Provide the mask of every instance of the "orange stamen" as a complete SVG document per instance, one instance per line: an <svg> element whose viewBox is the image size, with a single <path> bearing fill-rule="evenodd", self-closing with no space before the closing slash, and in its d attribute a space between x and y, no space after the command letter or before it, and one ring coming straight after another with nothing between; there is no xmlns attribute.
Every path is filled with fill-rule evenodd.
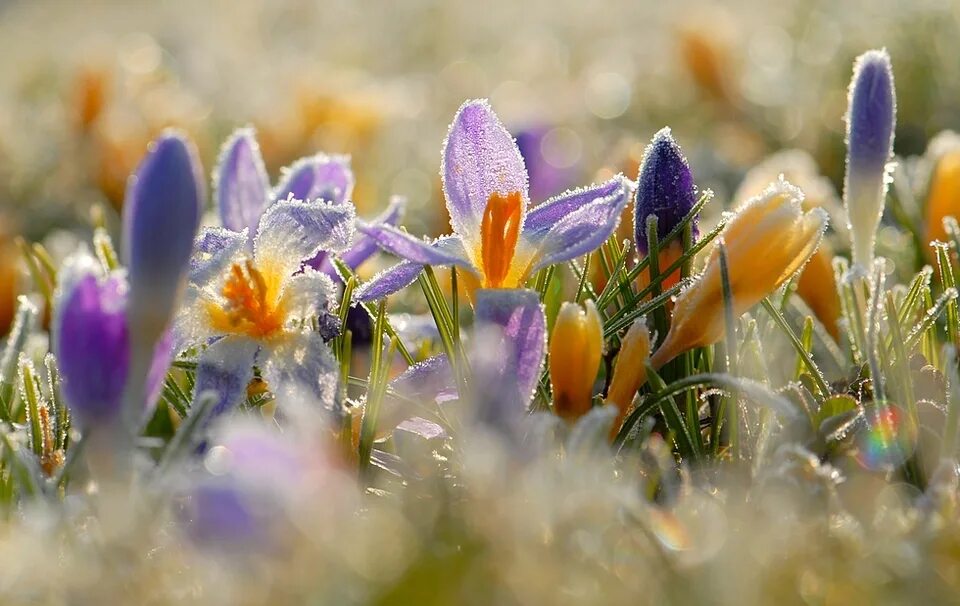
<svg viewBox="0 0 960 606"><path fill-rule="evenodd" d="M520 192L512 192L505 197L498 193L492 194L488 199L481 225L481 253L484 277L484 286L490 288L501 287L509 273L516 250L521 224L522 199Z"/></svg>
<svg viewBox="0 0 960 606"><path fill-rule="evenodd" d="M283 323L283 312L268 299L268 287L261 273L248 259L244 265L234 264L231 269L222 289L222 294L226 301L224 308L226 321L231 329L256 337L266 337L279 330Z"/></svg>

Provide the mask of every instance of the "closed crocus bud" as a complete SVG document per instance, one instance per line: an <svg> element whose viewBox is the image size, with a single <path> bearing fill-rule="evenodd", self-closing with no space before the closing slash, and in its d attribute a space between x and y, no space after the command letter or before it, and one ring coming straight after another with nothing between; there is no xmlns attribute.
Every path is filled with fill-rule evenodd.
<svg viewBox="0 0 960 606"><path fill-rule="evenodd" d="M621 349L613 368L613 373L606 400L618 407L618 415L612 427L614 435L621 427L635 395L639 389L646 381L647 376L646 367L650 354L650 335L644 318L640 318L633 323L622 341Z"/></svg>
<svg viewBox="0 0 960 606"><path fill-rule="evenodd" d="M869 269L873 261L876 232L882 215L887 186L887 165L892 156L895 124L895 91L890 59L885 50L871 50L857 58L849 91L847 122L847 161L844 188L844 198L852 242L853 263Z"/></svg>
<svg viewBox="0 0 960 606"><path fill-rule="evenodd" d="M203 174L194 146L179 133L166 132L151 144L147 154L128 183L123 213L123 260L128 270L130 289L130 320L135 339L150 342L155 341L165 329L183 285L198 228L204 195Z"/></svg>
<svg viewBox="0 0 960 606"><path fill-rule="evenodd" d="M590 410L593 387L600 364L603 343L601 319L592 301L587 301L584 309L574 303L564 303L559 312L550 342L550 360L549 364L555 412L563 418L572 420L578 418Z"/></svg>
<svg viewBox="0 0 960 606"><path fill-rule="evenodd" d="M839 322L841 310L836 279L833 267L833 252L825 239L817 251L813 254L801 273L797 281L797 293L810 308L828 332L835 340L839 338Z"/></svg>
<svg viewBox="0 0 960 606"><path fill-rule="evenodd" d="M827 224L827 213L819 208L804 212L801 206L803 195L799 189L781 180L770 186L760 195L741 206L723 230L720 240L725 248L730 291L734 314L738 317L775 290L800 269L817 249ZM654 368L659 368L679 354L690 349L715 343L723 336L725 328L724 299L719 246L714 246L704 270L695 283L681 293L676 299L670 331L650 361Z"/></svg>
<svg viewBox="0 0 960 606"><path fill-rule="evenodd" d="M99 427L112 425L119 420L125 387L128 381L131 355L127 313L129 290L122 273L113 273L105 277L100 276L94 261L87 256L69 259L63 270L56 301L53 331L53 347L61 377L63 394L75 423L83 432ZM171 343L169 338L161 338L149 370L147 386L150 397L146 400L152 408L171 358Z"/></svg>
<svg viewBox="0 0 960 606"><path fill-rule="evenodd" d="M646 149L640 166L634 211L634 222L635 240L638 251L644 256L648 254L647 220L651 216L657 217L657 236L659 242L663 242L667 235L678 226L695 205L697 197L693 176L688 163L679 146L672 136L669 128L664 128L656 134ZM660 270L666 269L683 254L682 241L678 237L662 247L658 256ZM663 281L663 287L668 288L676 284L679 279L679 269ZM644 272L639 275L639 288L644 288L649 282L649 274ZM697 235L696 220L692 225L694 239Z"/></svg>
<svg viewBox="0 0 960 606"><path fill-rule="evenodd" d="M945 153L938 159L929 185L927 197L925 239L929 242L937 240L945 242L949 241L943 222L944 218L951 216L960 219L960 147Z"/></svg>

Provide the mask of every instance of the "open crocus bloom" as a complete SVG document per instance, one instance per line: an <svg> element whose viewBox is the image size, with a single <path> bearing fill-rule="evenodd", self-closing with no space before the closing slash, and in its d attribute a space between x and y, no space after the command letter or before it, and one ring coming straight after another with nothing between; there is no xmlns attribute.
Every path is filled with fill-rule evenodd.
<svg viewBox="0 0 960 606"><path fill-rule="evenodd" d="M241 397L253 375L253 366L256 362L270 389L279 397L313 400L332 407L336 389L336 364L324 341L329 304L336 290L329 276L302 264L321 250L339 252L349 248L354 233L355 211L350 203L286 201L275 203L263 213L250 251L246 229L241 232L212 227L203 231L192 263L186 301L177 323L178 335L184 345L208 345L201 355L197 371L195 399L210 389L218 395L215 414L230 408Z"/></svg>
<svg viewBox="0 0 960 606"><path fill-rule="evenodd" d="M818 207L803 213L802 206L803 193L782 179L767 188L763 193L742 205L723 230L720 241L725 244L729 280L734 314L738 316L750 309L801 269L817 249L827 224L827 213ZM669 332L651 359L651 365L657 369L681 353L693 348L713 344L723 336L725 328L724 303L719 246L715 246L708 259L704 271L694 283L677 297Z"/></svg>
<svg viewBox="0 0 960 606"><path fill-rule="evenodd" d="M251 128L239 129L224 143L214 175L215 200L222 227L235 232L247 231L251 249L261 217L273 203L291 198L306 201L320 200L339 204L350 201L354 186L354 178L348 156L320 154L299 159L281 172L282 176L275 188L271 189L258 144ZM377 244L365 235L355 239L352 246L341 254L342 261L353 270L377 252ZM396 225L401 218L404 206L403 198L394 197L384 212L372 221L371 225ZM322 249L306 261L307 265L324 273L335 280L339 279L328 250Z"/></svg>
<svg viewBox="0 0 960 606"><path fill-rule="evenodd" d="M456 114L443 149L442 178L453 234L431 242L418 239L390 225L360 225L359 230L373 239L385 250L406 260L382 273L356 291L356 301L369 301L394 293L412 283L425 265L453 265L467 270L462 274L468 288L509 289L522 287L528 278L539 269L583 255L597 248L614 232L631 192L630 182L619 175L604 183L566 192L529 211L528 177L521 154L514 140L485 100L467 101Z"/></svg>

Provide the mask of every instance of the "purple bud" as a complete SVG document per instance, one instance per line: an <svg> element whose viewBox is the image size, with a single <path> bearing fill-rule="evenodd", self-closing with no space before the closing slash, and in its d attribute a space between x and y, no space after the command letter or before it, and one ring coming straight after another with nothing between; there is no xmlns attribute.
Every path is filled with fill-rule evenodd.
<svg viewBox="0 0 960 606"><path fill-rule="evenodd" d="M101 279L88 267L79 270L75 277L66 278L58 295L53 330L53 347L62 379L63 394L74 418L81 429L86 430L99 425L108 425L117 420L121 411L124 392L129 376L130 358L130 343L129 326L126 314L128 307L128 286L122 275L116 273ZM168 331L161 336L154 350L147 377L147 414L152 411L172 356L172 338Z"/></svg>
<svg viewBox="0 0 960 606"><path fill-rule="evenodd" d="M251 128L237 130L224 145L215 174L216 184L215 198L222 225L233 231L240 232L246 228L251 239L256 232L259 220L266 207L269 187L268 179L259 148Z"/></svg>
<svg viewBox="0 0 960 606"><path fill-rule="evenodd" d="M693 176L688 163L679 146L674 139L669 128L663 128L655 134L651 142L646 148L639 172L634 214L635 241L638 251L645 255L648 251L646 229L647 216L654 215L658 218L658 238L661 242L685 217L695 205L697 197ZM697 236L696 218L693 224L693 236Z"/></svg>
<svg viewBox="0 0 960 606"><path fill-rule="evenodd" d="M202 171L194 146L180 134L167 132L151 144L147 154L128 183L123 215L123 258L129 273L132 327L151 342L159 337L168 321L185 280L186 273L199 223L204 194Z"/></svg>
<svg viewBox="0 0 960 606"><path fill-rule="evenodd" d="M867 268L872 262L876 232L882 215L886 190L886 166L892 155L895 124L895 89L890 59L885 50L871 50L856 59L849 91L847 122L847 168L844 187L844 197L851 233L854 263Z"/></svg>

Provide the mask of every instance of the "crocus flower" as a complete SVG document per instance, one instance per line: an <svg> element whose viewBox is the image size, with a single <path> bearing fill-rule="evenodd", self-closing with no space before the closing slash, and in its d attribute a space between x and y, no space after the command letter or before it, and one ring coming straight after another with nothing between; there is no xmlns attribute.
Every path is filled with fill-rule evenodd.
<svg viewBox="0 0 960 606"><path fill-rule="evenodd" d="M55 304L52 346L61 376L63 394L75 423L84 432L110 427L120 420L124 393L130 378L131 367L130 310L131 301L129 285L123 272L117 271L102 275L98 265L88 254L82 253L67 259L62 269ZM152 412L172 356L172 340L168 331L152 349L152 355L145 383L147 396L139 413L141 421Z"/></svg>
<svg viewBox="0 0 960 606"><path fill-rule="evenodd" d="M895 124L895 90L890 58L885 50L871 50L856 59L849 91L847 122L847 162L844 189L844 196L852 242L853 263L869 270L873 260L876 232L882 215L887 187L887 165L892 156Z"/></svg>
<svg viewBox="0 0 960 606"><path fill-rule="evenodd" d="M536 270L583 255L601 245L615 229L630 192L629 183L620 175L602 184L566 192L528 211L528 176L518 146L485 100L465 102L455 116L444 145L441 175L453 234L431 242L418 239L394 227L383 225L360 225L360 231L370 236L385 250L406 260L375 277L356 292L356 301L369 301L394 293L413 282L425 265L455 265L465 270L461 274L470 288L519 288Z"/></svg>
<svg viewBox="0 0 960 606"><path fill-rule="evenodd" d="M942 221L949 216L960 218L960 145L953 149L942 154L936 161L928 189L926 208L925 237L928 242L937 240L945 242L950 241Z"/></svg>
<svg viewBox="0 0 960 606"><path fill-rule="evenodd" d="M252 247L258 224L265 210L275 202L292 198L309 202L319 200L340 204L350 200L354 186L354 177L348 156L320 154L300 159L284 170L279 182L272 190L253 130L249 128L239 129L224 143L214 175L214 197L222 226L234 232L246 230ZM376 242L362 235L356 239L352 247L342 253L341 259L350 269L355 269L377 252ZM372 220L372 224L397 225L402 215L405 202L396 196L383 213ZM311 258L306 260L307 265L326 274L335 281L340 280L327 250L320 250Z"/></svg>
<svg viewBox="0 0 960 606"><path fill-rule="evenodd" d="M270 389L279 397L313 400L331 407L336 389L336 366L322 335L335 289L329 276L302 264L322 250L336 252L348 249L354 233L355 211L351 203L303 202L291 199L272 204L260 218L251 248L246 228L240 232L210 227L201 233L192 266L186 303L177 321L178 335L186 345L206 345L198 363L195 399L208 389L216 392L218 399L213 414L221 413L238 401L253 376L253 364L257 364ZM316 319L319 331L310 327Z"/></svg>
<svg viewBox="0 0 960 606"><path fill-rule="evenodd" d="M133 329L144 332L144 339L152 341L165 330L186 281L187 270L198 228L204 193L202 170L193 145L180 134L168 131L151 144L147 154L128 183L123 215L122 258L127 268L130 288L130 317Z"/></svg>
<svg viewBox="0 0 960 606"><path fill-rule="evenodd" d="M573 184L577 166L557 166L545 152L544 147L550 144L549 134L553 131L549 125L537 125L516 131L516 142L529 175L529 188L531 197L535 199L545 199L564 190Z"/></svg>
<svg viewBox="0 0 960 606"><path fill-rule="evenodd" d="M746 202L729 221L721 234L720 242L725 244L730 289L734 313L739 316L781 285L804 265L817 248L827 224L826 212L818 208L804 213L801 206L803 195L801 190L781 180L769 186L761 195ZM703 271L695 283L681 293L676 300L670 329L663 342L651 358L651 364L657 369L684 351L716 343L725 332L724 299L718 246L714 246Z"/></svg>
<svg viewBox="0 0 960 606"><path fill-rule="evenodd" d="M761 193L770 182L783 175L785 179L799 187L804 192L803 209L822 208L830 215L830 226L834 230L845 222L837 194L830 180L820 174L814 159L809 153L798 149L791 149L777 152L766 158L747 173L737 190L733 199L738 201L747 200ZM833 266L833 250L825 239L803 269L797 281L797 293L827 330L835 339L839 337L840 301Z"/></svg>
<svg viewBox="0 0 960 606"><path fill-rule="evenodd" d="M573 303L563 303L558 314L550 341L549 369L553 393L554 410L562 418L573 420L590 411L592 391L600 365L603 346L602 325L600 317L592 301L587 301L584 309Z"/></svg>
<svg viewBox="0 0 960 606"><path fill-rule="evenodd" d="M656 133L646 150L640 167L634 212L634 236L638 252L643 256L648 255L647 220L651 215L657 218L657 239L663 246L658 255L660 269L666 269L683 255L683 244L679 237L668 243L662 241L674 230L692 209L697 200L696 189L690 167L679 146L672 136L669 128L665 128ZM663 288L670 288L679 281L680 273L678 269L663 281ZM639 275L639 287L644 289L649 283L649 272L645 271ZM698 235L695 219L692 226L694 239Z"/></svg>
<svg viewBox="0 0 960 606"><path fill-rule="evenodd" d="M153 358L154 345L166 330L184 288L194 240L197 232L204 195L202 172L194 146L181 135L168 131L151 144L147 154L128 183L123 213L123 227L122 256L128 271L129 301L125 316L129 322L130 362L131 369L125 392L131 424L143 405L146 374Z"/></svg>
<svg viewBox="0 0 960 606"><path fill-rule="evenodd" d="M646 365L650 355L651 341L644 317L634 321L621 343L621 349L614 365L611 381L607 396L607 401L615 405L618 410L617 417L611 429L614 435L621 427L631 406L634 397L641 386L645 383L647 374Z"/></svg>

